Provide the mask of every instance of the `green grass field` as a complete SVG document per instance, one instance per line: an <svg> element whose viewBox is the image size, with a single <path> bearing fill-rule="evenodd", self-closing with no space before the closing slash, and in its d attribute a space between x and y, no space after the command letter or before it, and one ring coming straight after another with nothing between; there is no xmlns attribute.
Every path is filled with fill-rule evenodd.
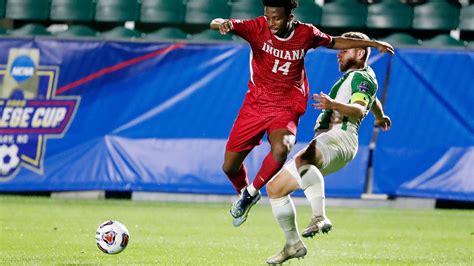
<svg viewBox="0 0 474 266"><path fill-rule="evenodd" d="M126 200L64 200L36 197L0 196L0 264L40 264L44 265L61 264L143 264L166 265L265 265L265 260L283 247L284 239L272 215L270 206L258 205L253 208L248 221L239 228L234 228L228 212L229 204L201 204L138 202ZM435 265L474 265L474 212L455 210L421 210L328 208L328 213L334 225L334 230L327 235L319 235L312 239L305 239L309 251L304 260L290 260L290 265L412 265L416 264ZM95 244L95 231L98 225L108 219L119 220L127 226L130 232L130 241L126 250L118 255L106 255L99 251ZM297 206L300 231L309 221L310 211L308 206Z"/></svg>

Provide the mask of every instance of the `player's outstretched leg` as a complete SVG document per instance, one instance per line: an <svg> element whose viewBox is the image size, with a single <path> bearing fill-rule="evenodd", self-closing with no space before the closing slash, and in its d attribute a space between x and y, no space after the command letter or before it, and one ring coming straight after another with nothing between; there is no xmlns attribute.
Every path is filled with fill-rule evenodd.
<svg viewBox="0 0 474 266"><path fill-rule="evenodd" d="M248 192L247 188L243 188L241 193L239 199L234 202L231 207L230 212L233 217L234 217L233 224L236 227L240 226L240 225L246 221L249 212L252 206L256 204L261 198L261 194L259 191L253 196Z"/></svg>
<svg viewBox="0 0 474 266"><path fill-rule="evenodd" d="M297 169L301 177L301 184L305 194L307 198L310 202L313 214L312 219L308 226L303 230L302 235L304 237L312 237L316 234L321 232L323 233L327 233L331 230L332 226L331 221L326 217L325 208L324 178L319 170L316 166L312 165L304 165Z"/></svg>
<svg viewBox="0 0 474 266"><path fill-rule="evenodd" d="M233 203L230 211L232 216L235 218L233 222L234 226L239 226L246 221L250 209L261 197L259 190L282 168L283 162L276 161L273 157L273 153L269 152L262 163L261 167L251 185L249 185L242 191L240 199ZM284 152L284 156L283 161L286 160L286 152ZM273 144L272 147L273 150Z"/></svg>
<svg viewBox="0 0 474 266"><path fill-rule="evenodd" d="M266 262L271 265L277 265L281 264L290 259L296 258L301 259L307 254L307 249L303 242L301 240L292 245L288 244L284 246L283 250L273 256L269 257Z"/></svg>
<svg viewBox="0 0 474 266"><path fill-rule="evenodd" d="M267 264L280 264L290 259L295 258L301 258L307 254L307 250L304 244L300 238L297 227L296 218L296 212L294 204L290 196L289 195L279 198L271 198L270 203L272 208L272 212L275 218L283 232L286 240L286 244L282 251L267 259Z"/></svg>

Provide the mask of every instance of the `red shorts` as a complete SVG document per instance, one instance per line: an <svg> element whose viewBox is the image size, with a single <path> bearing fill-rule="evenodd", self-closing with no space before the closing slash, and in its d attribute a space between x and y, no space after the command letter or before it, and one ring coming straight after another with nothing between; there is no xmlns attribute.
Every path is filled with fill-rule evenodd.
<svg viewBox="0 0 474 266"><path fill-rule="evenodd" d="M287 112L264 114L258 114L247 112L240 112L233 125L226 147L226 151L236 152L240 152L245 150L249 150L260 144L265 132L268 136L273 131L277 129L286 129L295 135L296 135L299 118L302 114L298 112Z"/></svg>

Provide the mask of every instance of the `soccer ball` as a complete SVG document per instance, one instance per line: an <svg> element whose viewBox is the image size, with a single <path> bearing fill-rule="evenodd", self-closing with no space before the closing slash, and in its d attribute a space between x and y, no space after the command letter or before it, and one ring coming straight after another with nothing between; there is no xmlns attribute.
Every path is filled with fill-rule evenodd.
<svg viewBox="0 0 474 266"><path fill-rule="evenodd" d="M96 239L97 247L102 251L107 254L117 254L124 250L128 244L129 238L129 233L127 229L124 225L117 221L110 220L100 224L96 232Z"/></svg>

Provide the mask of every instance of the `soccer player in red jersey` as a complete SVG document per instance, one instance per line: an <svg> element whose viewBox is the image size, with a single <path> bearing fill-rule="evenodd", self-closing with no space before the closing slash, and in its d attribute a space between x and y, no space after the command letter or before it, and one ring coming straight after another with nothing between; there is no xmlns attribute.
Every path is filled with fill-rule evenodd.
<svg viewBox="0 0 474 266"><path fill-rule="evenodd" d="M225 19L219 18L212 21L210 25L211 29L218 30L223 34L233 31L248 42L251 47L251 73L246 96L244 102L232 128L226 147L223 170L240 196L232 205L230 213L234 218L233 222L234 226L239 226L246 221L249 210L261 197L259 190L281 169L286 160L287 156L294 144L299 117L305 114L309 91L308 83L304 67L304 57L309 49L316 48L321 46L334 49L342 49L374 47L383 52L393 53L393 47L389 44L378 41L357 39L339 36L333 37L322 32L311 24L306 24L294 19L292 12L298 5L298 0L263 0L264 10L264 15L252 20ZM271 150L264 160L253 182L249 184L245 165L243 161L253 148L261 143L261 139L266 132L271 146Z"/></svg>

